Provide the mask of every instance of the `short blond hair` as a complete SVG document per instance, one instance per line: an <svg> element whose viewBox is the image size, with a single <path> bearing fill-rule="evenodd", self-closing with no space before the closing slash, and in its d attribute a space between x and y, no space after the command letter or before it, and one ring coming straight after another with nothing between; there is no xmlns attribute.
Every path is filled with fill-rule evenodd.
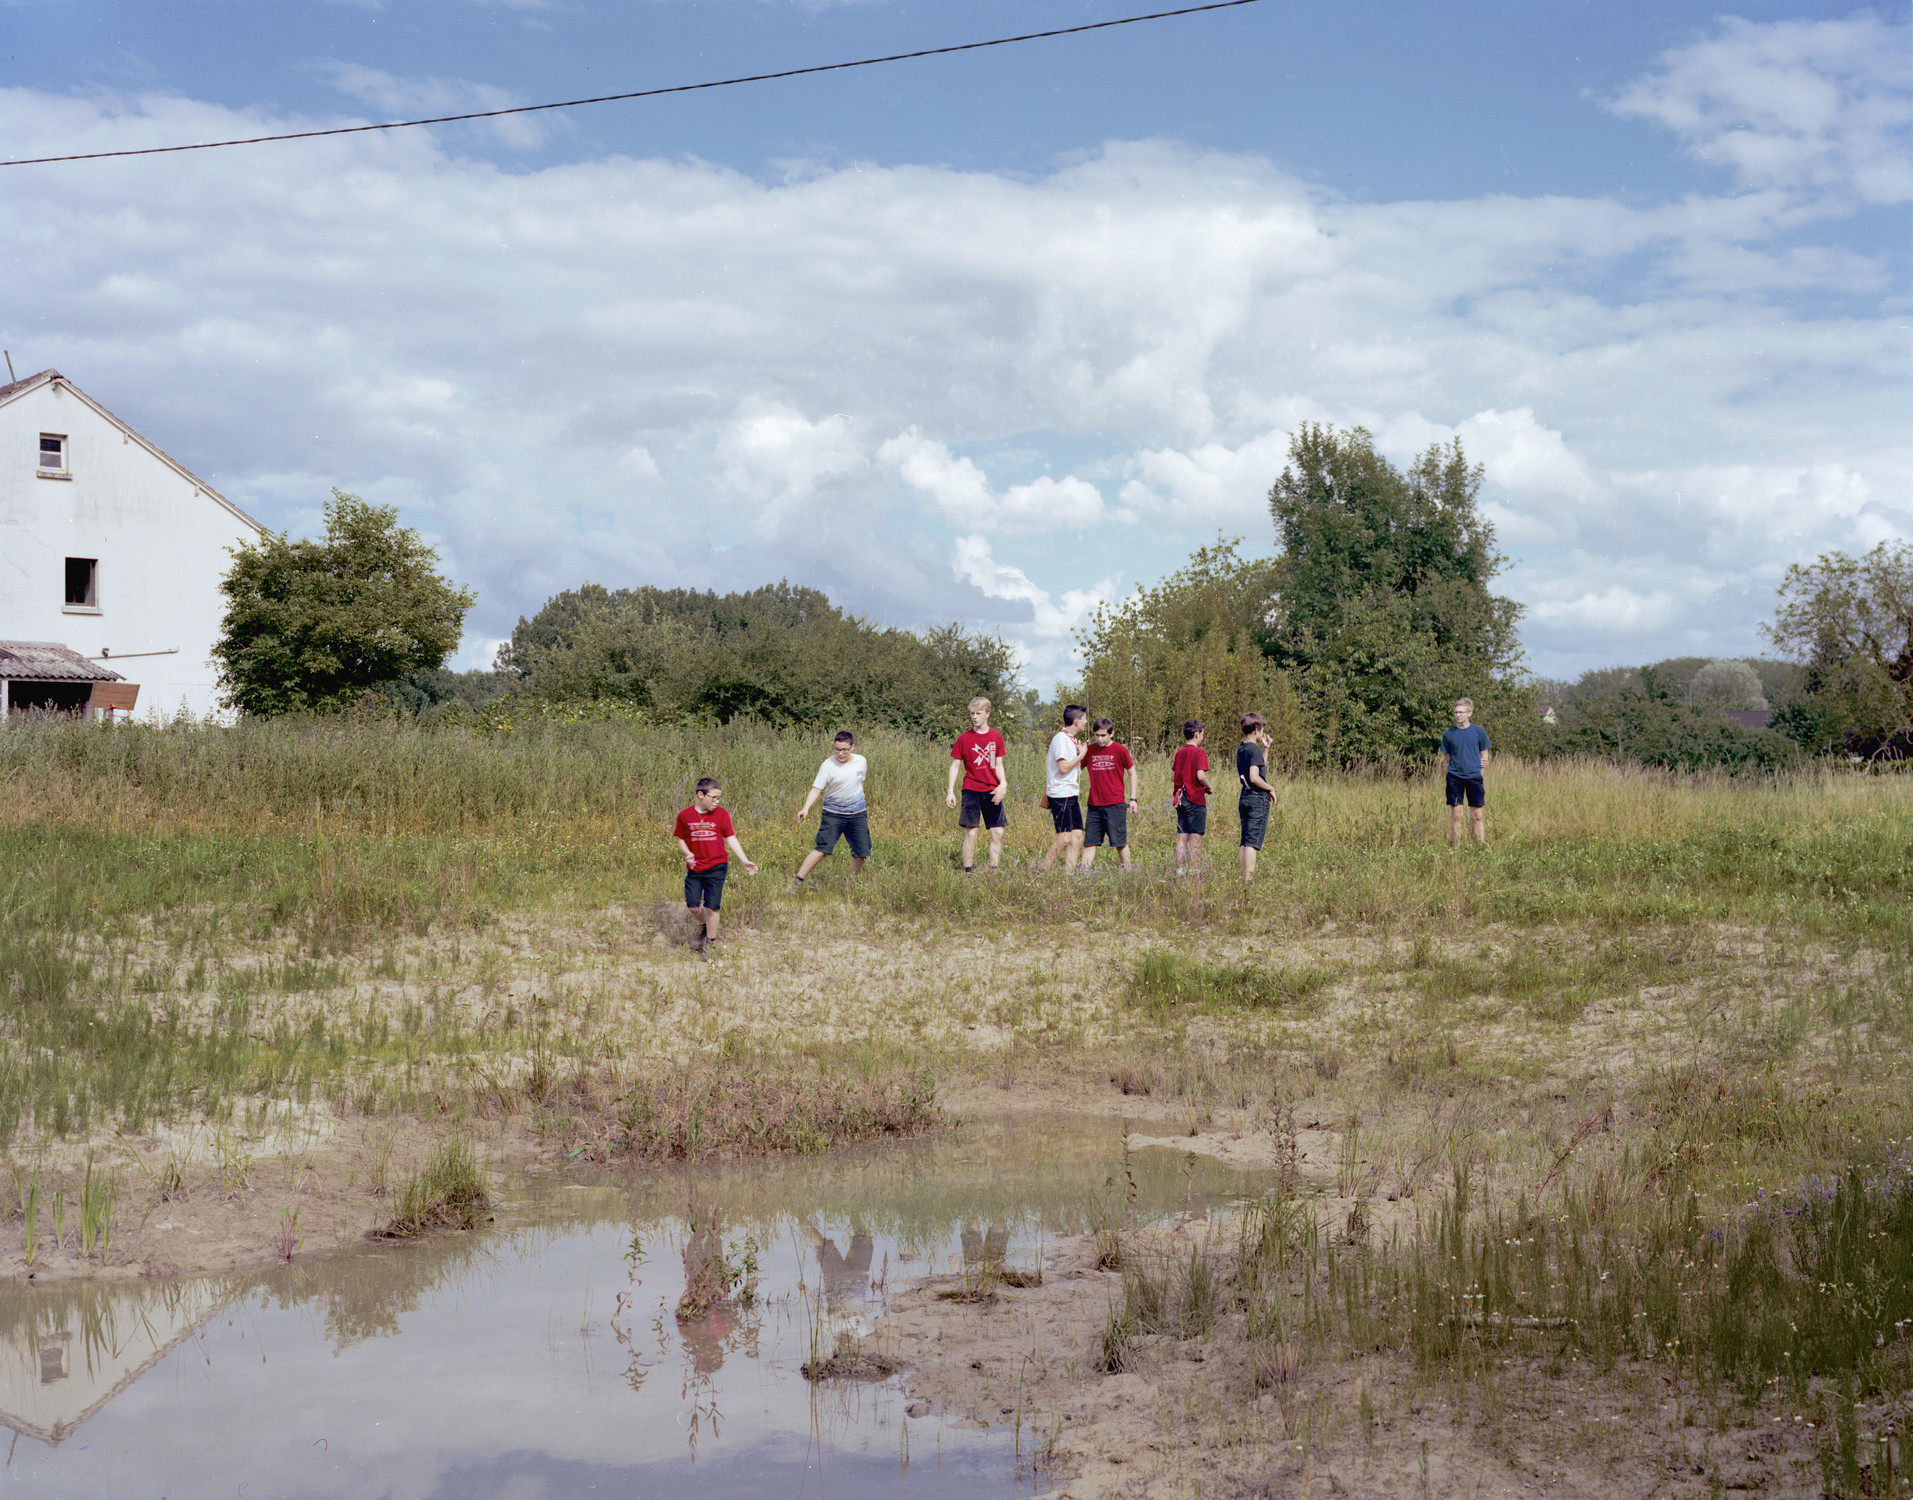
<svg viewBox="0 0 1913 1500"><path fill-rule="evenodd" d="M986 714L994 710L990 698L979 696L970 700L968 708L973 711L981 708Z"/></svg>
<svg viewBox="0 0 1913 1500"><path fill-rule="evenodd" d="M1475 706L1472 699L1464 697L1456 702L1452 705L1454 709L1467 708L1472 711Z"/></svg>

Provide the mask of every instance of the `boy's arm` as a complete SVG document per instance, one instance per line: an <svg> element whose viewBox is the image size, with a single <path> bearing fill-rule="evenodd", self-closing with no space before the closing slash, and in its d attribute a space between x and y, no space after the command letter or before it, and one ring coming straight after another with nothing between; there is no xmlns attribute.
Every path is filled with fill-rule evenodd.
<svg viewBox="0 0 1913 1500"><path fill-rule="evenodd" d="M1195 774L1197 782L1207 790L1214 791L1214 785L1210 778L1207 766L1197 769Z"/></svg>
<svg viewBox="0 0 1913 1500"><path fill-rule="evenodd" d="M953 757L951 761L949 773L947 781L946 800L948 806L953 807L957 806L957 790L958 778L962 768L961 760Z"/></svg>
<svg viewBox="0 0 1913 1500"><path fill-rule="evenodd" d="M687 867L695 863L695 855L685 840L680 837L674 839L683 854Z"/></svg>
<svg viewBox="0 0 1913 1500"><path fill-rule="evenodd" d="M813 785L808 791L802 806L796 816L797 820L801 822L805 820L820 794L820 789Z"/></svg>
<svg viewBox="0 0 1913 1500"><path fill-rule="evenodd" d="M747 872L754 875L758 872L758 866L749 858L735 834L727 836L725 842L727 850L733 853L743 865Z"/></svg>
<svg viewBox="0 0 1913 1500"><path fill-rule="evenodd" d="M991 795L994 802L1000 805L1005 801L1008 789L1006 765L1006 746L1004 746L1005 753L998 754L993 759L993 765L997 778L997 786Z"/></svg>
<svg viewBox="0 0 1913 1500"><path fill-rule="evenodd" d="M1136 765L1133 759L1125 771L1125 780L1128 794L1127 801L1132 805L1137 803L1137 786L1138 774Z"/></svg>

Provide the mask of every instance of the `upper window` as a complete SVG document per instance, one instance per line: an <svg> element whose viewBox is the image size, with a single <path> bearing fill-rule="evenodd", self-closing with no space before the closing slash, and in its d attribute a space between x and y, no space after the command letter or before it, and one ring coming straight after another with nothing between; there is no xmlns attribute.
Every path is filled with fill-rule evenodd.
<svg viewBox="0 0 1913 1500"><path fill-rule="evenodd" d="M39 454L38 467L41 472L64 473L67 468L67 438L63 435L41 433L39 440Z"/></svg>
<svg viewBox="0 0 1913 1500"><path fill-rule="evenodd" d="M97 571L98 563L96 559L68 557L65 561L65 605L69 608L93 609L98 607Z"/></svg>

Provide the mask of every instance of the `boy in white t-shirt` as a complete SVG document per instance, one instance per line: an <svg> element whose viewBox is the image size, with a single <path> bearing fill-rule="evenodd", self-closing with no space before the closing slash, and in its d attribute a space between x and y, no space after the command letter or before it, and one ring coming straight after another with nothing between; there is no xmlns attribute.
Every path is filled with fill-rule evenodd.
<svg viewBox="0 0 1913 1500"><path fill-rule="evenodd" d="M833 851L840 838L848 843L852 857L850 874L858 874L871 851L864 786L867 770L867 758L854 752L854 735L847 729L835 735L832 755L822 763L796 819L802 823L821 794L823 804L819 830L812 851L807 854L793 880L800 889L816 866Z"/></svg>
<svg viewBox="0 0 1913 1500"><path fill-rule="evenodd" d="M1087 749L1075 735L1088 713L1084 706L1072 704L1064 709L1062 730L1053 737L1046 754L1046 801L1052 816L1055 836L1052 846L1042 863L1043 870L1051 869L1059 853L1064 856L1066 871L1075 871L1081 856L1085 827L1079 796L1079 771Z"/></svg>

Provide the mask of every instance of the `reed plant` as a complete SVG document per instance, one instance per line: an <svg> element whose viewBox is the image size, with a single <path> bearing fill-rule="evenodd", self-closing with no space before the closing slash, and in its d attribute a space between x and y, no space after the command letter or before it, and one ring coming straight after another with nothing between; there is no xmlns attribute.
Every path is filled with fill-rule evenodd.
<svg viewBox="0 0 1913 1500"><path fill-rule="evenodd" d="M394 1213L380 1232L390 1238L412 1238L435 1229L468 1230L477 1227L490 1200L485 1176L471 1141L461 1137L445 1141L418 1170L410 1174L399 1188Z"/></svg>

